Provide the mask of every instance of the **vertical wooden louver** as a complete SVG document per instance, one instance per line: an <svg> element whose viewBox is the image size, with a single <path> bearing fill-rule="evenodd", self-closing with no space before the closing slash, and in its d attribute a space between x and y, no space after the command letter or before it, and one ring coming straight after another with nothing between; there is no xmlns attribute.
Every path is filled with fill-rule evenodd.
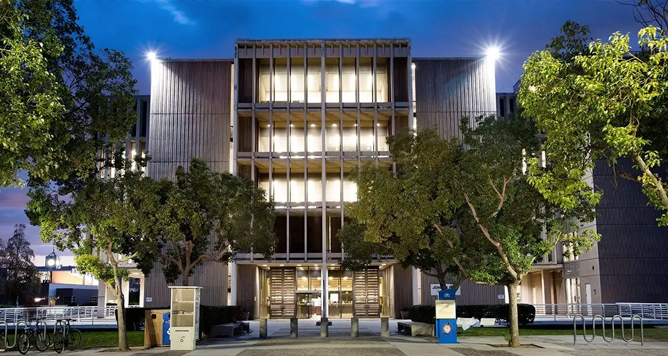
<svg viewBox="0 0 668 356"><path fill-rule="evenodd" d="M296 276L295 269L291 268L272 268L270 271L270 318L290 318L295 317L296 311L295 290L296 292Z"/></svg>
<svg viewBox="0 0 668 356"><path fill-rule="evenodd" d="M379 278L379 273L378 269L372 268L361 271L356 271L354 274L353 286L354 300L354 315L358 317L380 317Z"/></svg>

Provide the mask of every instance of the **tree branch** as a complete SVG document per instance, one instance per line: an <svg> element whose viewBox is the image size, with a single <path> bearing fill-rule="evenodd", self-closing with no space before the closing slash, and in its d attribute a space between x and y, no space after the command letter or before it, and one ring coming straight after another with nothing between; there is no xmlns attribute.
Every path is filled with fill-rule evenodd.
<svg viewBox="0 0 668 356"><path fill-rule="evenodd" d="M491 179L489 179L489 182L492 187L498 196L499 198L499 203L496 210L495 211L491 216L492 217L496 217L502 208L505 201L505 195L508 182L509 183L510 179L506 179L504 176L503 180L503 184L501 192L498 191Z"/></svg>
<svg viewBox="0 0 668 356"><path fill-rule="evenodd" d="M655 189L659 196L663 205L662 209L668 209L668 196L664 188L662 183L654 174L647 165L642 158L638 153L634 153L633 158L636 163L639 167L643 173L650 177L655 187Z"/></svg>
<svg viewBox="0 0 668 356"><path fill-rule="evenodd" d="M471 213L480 229L483 234L492 245L495 246L507 270L512 277L517 281L518 274L511 265L509 260L500 242L497 241L492 238L487 228L484 226L482 224L475 208L466 192L463 193L463 194L468 205L470 209Z"/></svg>

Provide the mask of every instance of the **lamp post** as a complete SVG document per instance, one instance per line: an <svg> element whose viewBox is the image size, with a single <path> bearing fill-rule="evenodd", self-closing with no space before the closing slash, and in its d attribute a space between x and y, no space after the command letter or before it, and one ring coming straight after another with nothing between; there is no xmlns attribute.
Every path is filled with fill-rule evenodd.
<svg viewBox="0 0 668 356"><path fill-rule="evenodd" d="M56 269L60 269L61 267L60 257L57 256L54 249L54 251L46 256L45 262L45 266L51 270Z"/></svg>

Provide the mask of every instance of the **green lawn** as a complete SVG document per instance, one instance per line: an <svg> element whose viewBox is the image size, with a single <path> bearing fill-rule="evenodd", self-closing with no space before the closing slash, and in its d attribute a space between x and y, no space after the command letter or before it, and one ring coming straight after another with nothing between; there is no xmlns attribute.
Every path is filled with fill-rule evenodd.
<svg viewBox="0 0 668 356"><path fill-rule="evenodd" d="M572 327L551 327L549 328L543 327L541 328L520 328L520 336L547 335L573 335L573 331ZM507 328L501 328L497 327L489 328L482 328L476 327L464 331L458 327L458 337L483 336L502 336L508 333ZM668 328L664 328L644 327L644 337L645 341L662 342L668 342ZM640 341L640 327L635 327L635 334L634 341ZM615 327L615 339L621 339L621 328ZM630 326L625 326L625 337L630 338ZM578 326L578 338L582 341L582 327ZM606 336L610 338L612 334L610 327L606 327ZM602 331L599 326L596 330L597 337L602 336ZM591 326L587 326L587 335L591 335L592 331Z"/></svg>
<svg viewBox="0 0 668 356"><path fill-rule="evenodd" d="M115 331L82 331L82 342L79 349L104 348L113 348L118 346L118 333ZM144 347L144 331L128 331L128 342L130 347ZM13 335L9 337L9 343L10 345L14 343L14 339Z"/></svg>

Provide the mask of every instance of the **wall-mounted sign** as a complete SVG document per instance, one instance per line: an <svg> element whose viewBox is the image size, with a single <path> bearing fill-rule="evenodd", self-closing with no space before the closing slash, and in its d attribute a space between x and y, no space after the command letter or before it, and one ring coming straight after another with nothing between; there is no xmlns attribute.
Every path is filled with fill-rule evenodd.
<svg viewBox="0 0 668 356"><path fill-rule="evenodd" d="M145 297L145 302L152 302L152 297Z"/></svg>
<svg viewBox="0 0 668 356"><path fill-rule="evenodd" d="M505 298L505 294L498 294L498 299L500 300L504 300Z"/></svg>

